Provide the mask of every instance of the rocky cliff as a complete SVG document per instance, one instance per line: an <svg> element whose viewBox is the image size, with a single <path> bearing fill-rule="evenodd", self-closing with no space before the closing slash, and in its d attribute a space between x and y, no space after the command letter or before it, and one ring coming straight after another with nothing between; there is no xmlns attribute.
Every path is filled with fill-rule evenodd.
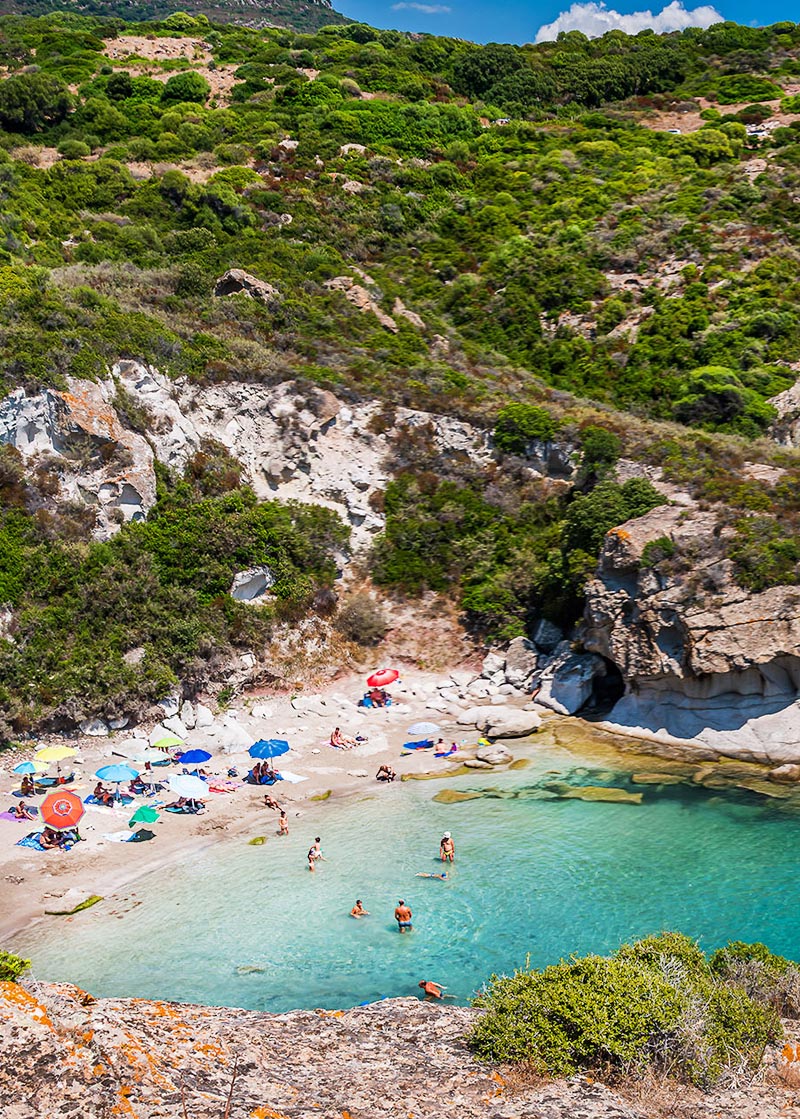
<svg viewBox="0 0 800 1119"><path fill-rule="evenodd" d="M798 760L797 720L800 682L800 587L778 586L753 595L738 587L722 545L729 531L717 511L675 506L659 508L610 532L605 539L596 578L588 585L584 646L617 666L626 682L626 692L608 719L617 728L669 740L699 740L722 753L775 763Z"/></svg>
<svg viewBox="0 0 800 1119"><path fill-rule="evenodd" d="M345 1011L298 1011L280 1015L132 999L95 999L75 987L27 982L24 986L0 982L0 1097L3 1119L276 1119L446 1119L642 1119L665 1114L652 1090L638 1093L648 1104L630 1104L598 1082L581 1077L549 1084L475 1062L462 1039L476 1011L399 999ZM673 1119L792 1116L785 1088L760 1084L741 1091L704 1096L675 1086L660 1095Z"/></svg>

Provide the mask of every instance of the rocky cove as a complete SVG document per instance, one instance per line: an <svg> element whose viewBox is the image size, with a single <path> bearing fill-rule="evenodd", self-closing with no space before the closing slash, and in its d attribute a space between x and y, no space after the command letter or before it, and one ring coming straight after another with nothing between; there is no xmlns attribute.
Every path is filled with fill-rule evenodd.
<svg viewBox="0 0 800 1119"><path fill-rule="evenodd" d="M584 617L571 634L541 619L527 636L487 654L481 675L459 696L446 687L438 698L439 706L491 735L527 734L535 729L538 716L500 707L535 690L537 706L571 716L589 707L605 727L653 742L681 745L775 767L800 761L795 725L800 681L799 591L786 585L751 594L737 585L723 547L733 530L724 526L724 510L699 502L654 469L625 459L616 465L619 478L645 477L668 503L607 533L595 575L587 584ZM330 391L287 382L275 386L231 383L202 387L170 379L137 361L119 361L104 382L70 381L67 391L47 389L31 396L20 388L0 402L0 441L16 448L28 474L51 479L41 501L85 509L98 539L112 537L122 523L144 519L156 500L156 465L180 471L203 445L222 445L240 467L258 497L327 505L352 529L351 545L339 555L343 586L350 582L362 556L385 525L381 496L406 445L420 438L438 454L489 469L494 456L490 432L462 420L368 401L343 401ZM573 484L579 466L574 444L553 439L528 443L525 476L562 488ZM268 603L274 577L267 567L236 573L230 589L235 600ZM258 677L264 666L249 654L232 670L239 685ZM13 610L3 608L6 633L13 629ZM473 698L486 709L473 713L463 708ZM754 476L778 469L744 465ZM670 553L652 558L654 544Z"/></svg>

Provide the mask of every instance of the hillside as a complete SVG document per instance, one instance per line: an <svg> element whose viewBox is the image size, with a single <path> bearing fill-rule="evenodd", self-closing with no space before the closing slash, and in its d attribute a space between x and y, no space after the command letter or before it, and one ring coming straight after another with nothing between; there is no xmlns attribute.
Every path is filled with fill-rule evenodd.
<svg viewBox="0 0 800 1119"><path fill-rule="evenodd" d="M68 14L0 19L0 184L2 188L0 414L0 600L4 603L0 690L6 737L44 723L64 727L97 714L123 719L172 688L222 687L228 656L247 651L270 678L275 640L308 617L349 657L386 631L377 597L414 602L427 593L458 609L474 640L501 642L530 632L542 616L575 638L606 531L674 500L709 512L692 533L644 540L634 562L651 594L653 578L682 586L702 606L800 582L794 385L800 360L800 289L796 281L800 203L800 24L756 29L727 24L665 36L612 34L519 48L406 35L349 23L308 34L216 24L184 15L135 26ZM267 566L272 582L266 605L243 604L229 595L235 573ZM732 651L726 673L748 668L748 650ZM674 674L667 654L644 675ZM317 452L328 433L339 440L330 459ZM769 657L797 657L792 637ZM605 637L595 647L615 665Z"/></svg>
<svg viewBox="0 0 800 1119"><path fill-rule="evenodd" d="M181 10L217 23L231 23L254 28L271 27L284 27L299 32L313 33L323 26L347 23L348 19L333 9L330 0L217 0L208 2L184 5ZM63 0L58 9L69 14L96 18L129 21L164 20L176 11L175 5L157 0ZM53 5L45 0L4 0L0 5L0 14L39 17L52 15Z"/></svg>

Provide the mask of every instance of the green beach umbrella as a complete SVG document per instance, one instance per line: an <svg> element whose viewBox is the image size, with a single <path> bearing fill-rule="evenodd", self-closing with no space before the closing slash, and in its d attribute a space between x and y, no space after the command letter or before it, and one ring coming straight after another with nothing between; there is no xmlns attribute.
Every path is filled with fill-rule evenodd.
<svg viewBox="0 0 800 1119"><path fill-rule="evenodd" d="M160 818L160 814L155 808L145 805L143 805L136 810L128 823L129 828L139 823L156 823Z"/></svg>
<svg viewBox="0 0 800 1119"><path fill-rule="evenodd" d="M153 743L153 748L160 750L167 750L175 746L180 746L183 744L181 739L172 735L168 735L159 739Z"/></svg>

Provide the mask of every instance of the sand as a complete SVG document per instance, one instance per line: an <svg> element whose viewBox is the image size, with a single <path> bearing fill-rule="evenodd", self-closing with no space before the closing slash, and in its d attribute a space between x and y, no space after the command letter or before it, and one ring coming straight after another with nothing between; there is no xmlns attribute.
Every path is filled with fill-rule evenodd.
<svg viewBox="0 0 800 1119"><path fill-rule="evenodd" d="M294 700L307 708L296 710L289 696L247 698L217 716L213 728L188 731L187 746L209 749L214 755L204 768L223 779L232 765L244 776L251 762L244 748L230 754L221 748L221 738L229 741L238 726L242 742L272 737L287 738L292 750L276 761L277 768L305 778L298 783L281 782L269 788L241 784L229 793L208 793L205 813L191 817L164 813L153 827L155 840L135 844L107 841L103 835L123 831L137 805L151 802L139 796L129 807L109 808L88 806L79 829L84 840L68 852L39 852L14 845L38 825L0 820L0 880L5 903L0 912L0 946L13 949L14 935L38 920L72 920L44 916L44 909L66 910L92 895L118 898L138 877L191 856L204 846L277 833L278 813L264 808L264 793L269 793L286 808L291 829L299 816L320 814L329 799L345 797L366 787L379 790L374 777L381 763L388 763L400 776L440 768L444 776L456 767L458 755L448 760L435 759L429 749L400 756L409 725L422 719L440 724L446 742L475 743L478 733L456 725L453 717L427 707L448 679L411 671L389 689L394 699L392 707L370 711L356 707L364 689L363 676L341 679L324 691ZM77 780L68 786L85 798L96 785L95 771L102 765L126 760L114 754L114 747L133 737L147 737L153 722L100 738L82 737L65 741L79 753L62 763L63 769L74 768ZM21 782L11 769L43 745L66 740L51 737L0 756L0 809L5 810L16 800L10 794ZM348 736L365 735L368 740L347 751L333 748L327 743L336 725ZM156 775L182 772L180 765L154 769ZM158 797L168 803L175 795L168 792ZM40 804L45 797L37 796L27 803Z"/></svg>

